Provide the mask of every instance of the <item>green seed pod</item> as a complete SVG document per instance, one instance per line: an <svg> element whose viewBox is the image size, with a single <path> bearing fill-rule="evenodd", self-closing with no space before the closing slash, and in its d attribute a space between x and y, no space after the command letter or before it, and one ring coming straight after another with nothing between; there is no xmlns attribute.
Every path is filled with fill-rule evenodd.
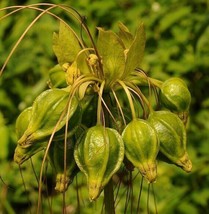
<svg viewBox="0 0 209 214"><path fill-rule="evenodd" d="M65 72L60 65L56 65L56 66L52 68L49 72L49 84L50 88L63 88L67 87L66 77L66 73Z"/></svg>
<svg viewBox="0 0 209 214"><path fill-rule="evenodd" d="M137 167L143 176L151 183L155 181L156 180L157 172L157 167L156 158L159 151L159 143L156 131L151 126L147 121L140 119L135 119L129 123L124 130L122 134L123 142L124 140L125 150L125 155L130 162L136 167Z"/></svg>
<svg viewBox="0 0 209 214"><path fill-rule="evenodd" d="M173 113L168 111L155 111L157 112L152 112L149 116L148 120L150 123L155 129L158 135L158 137L160 141L160 151L170 160L175 164L181 167L184 171L189 172L190 172L192 168L192 164L188 156L186 149L186 132L185 127L183 123L176 114Z"/></svg>
<svg viewBox="0 0 209 214"><path fill-rule="evenodd" d="M178 78L171 78L167 80L162 84L160 94L160 98L162 105L172 111L177 112L183 112L188 111L190 105L191 99L191 95L186 85L182 79Z"/></svg>
<svg viewBox="0 0 209 214"><path fill-rule="evenodd" d="M15 162L19 165L20 165L37 153L40 151L41 151L46 147L47 143L47 141L37 141L33 146L27 147L23 147L19 145L17 145L16 149L15 147L14 158L13 157L14 161Z"/></svg>
<svg viewBox="0 0 209 214"><path fill-rule="evenodd" d="M77 108L73 114L70 118L69 122L68 123L68 130L67 135L68 137L72 137L75 133L79 127L79 126L81 122L82 114L82 110L80 105L78 105ZM66 132L65 130L66 128L65 124L60 130L55 133L53 140L57 141L62 140L65 138Z"/></svg>
<svg viewBox="0 0 209 214"><path fill-rule="evenodd" d="M17 138L19 139L24 133L27 128L31 118L32 107L29 107L27 108L20 113L16 121L16 126L15 124Z"/></svg>
<svg viewBox="0 0 209 214"><path fill-rule="evenodd" d="M26 130L20 139L19 138L18 144L26 147L31 145L34 141L38 141L44 139L52 134L54 130L58 131L65 126L67 117L67 109L69 101L69 94L67 91L60 89L49 89L40 94L35 100L33 104L32 109L30 121ZM80 116L81 114L75 111L81 111L77 101L76 97L73 97L70 107L69 114L69 121L70 131L72 135L76 129L79 122L79 118L73 118L74 113L75 114Z"/></svg>
<svg viewBox="0 0 209 214"><path fill-rule="evenodd" d="M27 147L25 148L19 145L16 147L14 155L14 161L18 164L20 165L31 157L38 152L44 149L47 143L47 139L46 141L42 140L44 141L37 141L34 145L33 147ZM31 118L32 107L28 107L23 111L21 113L18 117L16 121L16 133L18 138L20 138L24 133L27 128Z"/></svg>
<svg viewBox="0 0 209 214"><path fill-rule="evenodd" d="M67 146L66 151L65 151L65 149L64 142L53 141L49 149L48 156L50 163L56 174L56 183L55 190L62 192L66 191L68 187L72 182L74 177L77 173L79 171L74 159L74 154L73 156L74 150L75 140L71 138L67 143L66 148ZM65 163L64 156L65 158L65 152L66 152L66 163ZM66 170L65 169L65 164L66 164Z"/></svg>
<svg viewBox="0 0 209 214"><path fill-rule="evenodd" d="M122 163L124 156L124 146L122 138L116 130L98 125L87 130L87 131L79 140L76 145L74 153L75 160L78 166L82 172L86 175L87 179L89 193L89 197L91 201L97 199L104 187L109 181L114 173L119 169Z"/></svg>

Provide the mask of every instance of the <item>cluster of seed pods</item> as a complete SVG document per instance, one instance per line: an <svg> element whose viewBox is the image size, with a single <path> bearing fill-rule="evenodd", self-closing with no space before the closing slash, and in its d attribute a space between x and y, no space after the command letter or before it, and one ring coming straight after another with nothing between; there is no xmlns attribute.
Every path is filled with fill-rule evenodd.
<svg viewBox="0 0 209 214"><path fill-rule="evenodd" d="M122 165L126 167L127 160L134 166L149 183L155 182L157 175L157 161L159 154L164 156L172 163L180 167L186 172L190 172L192 167L186 148L186 130L185 126L189 112L189 107L191 100L191 96L185 83L179 78L170 78L164 82L150 77L140 68L145 46L145 33L143 24L139 25L134 35L120 22L118 34L98 27L98 37L96 42L91 41L93 46L87 46L79 36L65 22L60 22L60 28L58 33L54 33L53 40L53 47L58 63L49 73L49 89L43 92L34 100L33 104L22 112L17 119L16 126L18 141L14 156L14 161L20 165L39 151L43 150L56 173L56 191L65 192L76 174L82 172L86 177L90 201L97 199L114 174L119 170ZM155 104L150 98L151 94L155 94Z"/></svg>

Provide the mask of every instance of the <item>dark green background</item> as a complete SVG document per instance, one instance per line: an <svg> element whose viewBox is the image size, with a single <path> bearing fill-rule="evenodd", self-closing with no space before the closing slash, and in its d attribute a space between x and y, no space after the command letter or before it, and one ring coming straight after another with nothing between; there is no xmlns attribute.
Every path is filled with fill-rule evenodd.
<svg viewBox="0 0 209 214"><path fill-rule="evenodd" d="M122 21L133 33L140 21L145 23L147 39L144 59L142 67L149 75L164 81L171 76L177 76L183 78L187 83L192 95L192 102L190 112L190 118L188 126L188 151L193 162L193 170L190 174L186 174L175 166L160 162L158 172L159 176L154 186L159 213L188 213L193 214L206 213L209 209L209 89L209 0L203 0L125 0L89 0L63 1L55 0L46 2L70 5L79 11L85 17L93 36L96 36L96 26L117 30L117 22ZM31 105L35 97L47 87L48 72L57 62L52 50L52 33L58 29L59 22L46 14L31 29L20 44L7 65L0 80L0 176L9 187L0 181L0 213L16 213L16 208L26 210L28 199L22 181L18 166L13 163L13 154L16 143L15 129L14 125L17 115L25 108ZM0 66L1 66L15 43L30 22L37 16L37 12L30 10L23 10L0 21ZM24 164L23 168L24 178L33 208L37 205L37 182L30 165ZM17 1L0 0L0 8L13 5L38 3L42 1ZM55 213L59 212L62 199L59 195L53 198L53 208ZM142 213L146 213L147 184L145 185L141 203ZM68 202L72 207L76 206L76 198L74 187L70 187L70 197ZM90 213L96 209L96 205L89 205L84 190L85 208L85 213ZM140 184L138 180L134 184L134 193L136 202ZM34 161L35 171L39 172L41 162L37 156ZM69 17L60 10L53 11L70 23ZM125 201L125 196L121 195L121 203L118 207L118 213L122 212ZM152 194L150 200L150 210L155 210ZM0 17L12 10L0 11ZM45 198L46 202L43 209L50 210ZM49 171L48 186L50 186L51 177Z"/></svg>

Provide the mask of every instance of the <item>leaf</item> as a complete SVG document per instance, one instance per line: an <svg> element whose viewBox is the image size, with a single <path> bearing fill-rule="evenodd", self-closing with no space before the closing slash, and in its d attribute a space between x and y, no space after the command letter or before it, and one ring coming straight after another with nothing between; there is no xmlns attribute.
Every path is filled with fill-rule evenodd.
<svg viewBox="0 0 209 214"><path fill-rule="evenodd" d="M177 208L178 212L176 213L187 213L198 214L199 212L197 206L195 204L185 200L186 201L181 202Z"/></svg>
<svg viewBox="0 0 209 214"><path fill-rule="evenodd" d="M1 143L0 158L0 160L2 160L6 159L9 153L9 137L10 135L9 130L5 124L4 124L5 122L2 114L0 111L0 129Z"/></svg>
<svg viewBox="0 0 209 214"><path fill-rule="evenodd" d="M123 23L119 22L118 25L119 29L119 33L118 34L120 38L123 42L124 44L126 49L130 49L129 48L131 45L134 39L133 35L130 33L128 29Z"/></svg>
<svg viewBox="0 0 209 214"><path fill-rule="evenodd" d="M207 207L209 198L209 190L207 189L203 189L201 190L196 190L191 196L191 197L195 203L202 206L203 207Z"/></svg>
<svg viewBox="0 0 209 214"><path fill-rule="evenodd" d="M53 49L56 56L60 65L62 66L63 64L67 62L72 63L75 59L77 55L81 49L79 41L74 31L67 25L61 22L60 23L59 34L55 33L54 32L53 39Z"/></svg>
<svg viewBox="0 0 209 214"><path fill-rule="evenodd" d="M191 15L191 8L189 7L179 7L177 10L171 11L166 14L160 22L160 24L159 28L161 32L164 32L169 28L175 23L176 23L180 20L184 18L186 16Z"/></svg>
<svg viewBox="0 0 209 214"><path fill-rule="evenodd" d="M87 63L87 54L86 52L82 52L82 53L78 55L76 60L78 69L80 70L81 74L90 74L91 72L89 65Z"/></svg>
<svg viewBox="0 0 209 214"><path fill-rule="evenodd" d="M121 77L123 73L125 65L125 59L124 50L125 48L122 43L120 39L116 34L111 31L104 31L103 29L99 28L99 33L97 45L99 53L102 59L104 76L108 84L117 79Z"/></svg>
<svg viewBox="0 0 209 214"><path fill-rule="evenodd" d="M142 25L141 23L138 28L133 42L130 48L127 53L127 55L125 69L123 76L124 77L125 77L137 67L140 65L143 57L144 53L146 38L144 27L143 23Z"/></svg>

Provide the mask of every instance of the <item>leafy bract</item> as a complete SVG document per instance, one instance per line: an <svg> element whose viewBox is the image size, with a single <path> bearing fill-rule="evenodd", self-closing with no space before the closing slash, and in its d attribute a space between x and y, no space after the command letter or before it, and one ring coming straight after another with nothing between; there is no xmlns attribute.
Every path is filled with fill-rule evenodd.
<svg viewBox="0 0 209 214"><path fill-rule="evenodd" d="M102 60L104 77L108 84L114 81L122 76L124 70L125 64L125 58L124 51L125 47L120 39L116 34L111 31L104 31L103 29L99 28L98 27L99 33L97 47Z"/></svg>
<svg viewBox="0 0 209 214"><path fill-rule="evenodd" d="M63 64L67 62L72 63L75 59L81 48L79 41L74 32L70 27L62 22L60 22L59 34L55 33L54 32L53 39L53 49L56 56L60 65L62 66Z"/></svg>
<svg viewBox="0 0 209 214"><path fill-rule="evenodd" d="M120 38L123 42L126 49L130 49L129 48L131 45L134 39L133 35L130 33L128 29L123 23L119 22L118 26L119 28L119 32L118 34Z"/></svg>
<svg viewBox="0 0 209 214"><path fill-rule="evenodd" d="M123 77L125 77L131 73L134 69L140 65L144 54L145 44L146 38L145 34L144 25L142 24L140 24L138 28L134 39L131 45L126 54L126 61L125 70L123 74Z"/></svg>

